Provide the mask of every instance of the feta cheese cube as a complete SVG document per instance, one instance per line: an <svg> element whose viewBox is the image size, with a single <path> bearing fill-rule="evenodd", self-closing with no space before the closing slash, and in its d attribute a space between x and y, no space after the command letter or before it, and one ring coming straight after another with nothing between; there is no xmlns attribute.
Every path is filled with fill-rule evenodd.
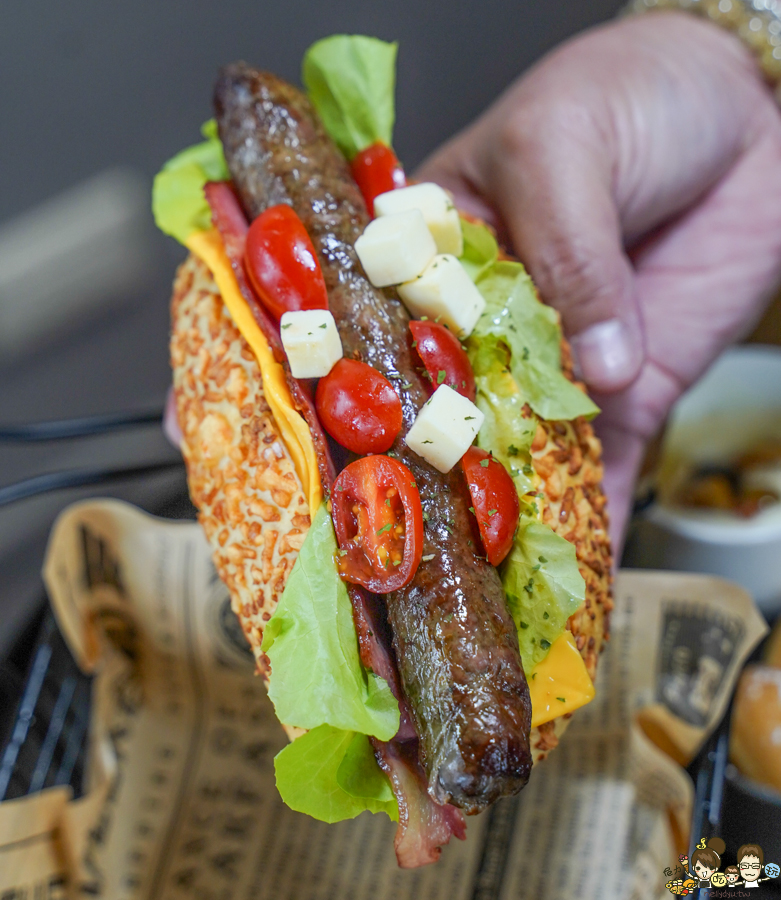
<svg viewBox="0 0 781 900"><path fill-rule="evenodd" d="M417 279L399 285L398 293L411 314L416 317L426 316L440 321L462 338L470 334L485 308L485 301L456 257L449 254L437 255Z"/></svg>
<svg viewBox="0 0 781 900"><path fill-rule="evenodd" d="M281 339L294 378L318 378L327 375L335 364L343 355L340 337L332 314L327 310L316 309L287 312L282 315L280 322Z"/></svg>
<svg viewBox="0 0 781 900"><path fill-rule="evenodd" d="M463 251L463 238L459 215L450 194L438 185L433 183L423 183L396 189L377 196L374 201L375 216L380 217L412 209L419 209L434 239L439 253L451 253L459 257Z"/></svg>
<svg viewBox="0 0 781 900"><path fill-rule="evenodd" d="M373 219L355 243L356 252L369 280L377 287L399 284L414 278L424 270L436 254L436 245L420 211L415 209Z"/></svg>
<svg viewBox="0 0 781 900"><path fill-rule="evenodd" d="M446 473L457 463L469 448L477 435L484 419L484 415L475 404L445 384L438 387L432 396L420 411L405 439L408 446L441 472Z"/></svg>

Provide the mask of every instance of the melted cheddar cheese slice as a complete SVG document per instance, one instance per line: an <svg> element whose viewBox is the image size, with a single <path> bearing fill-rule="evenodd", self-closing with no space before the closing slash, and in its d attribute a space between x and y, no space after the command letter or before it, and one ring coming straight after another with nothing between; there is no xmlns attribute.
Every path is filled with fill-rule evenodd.
<svg viewBox="0 0 781 900"><path fill-rule="evenodd" d="M290 454L308 500L310 513L313 517L322 500L322 489L315 450L309 426L294 406L282 365L276 361L266 338L259 327L242 295L219 233L214 229L191 233L185 244L210 270L234 322L254 353L261 371L264 393L275 420L280 429L282 439Z"/></svg>
<svg viewBox="0 0 781 900"><path fill-rule="evenodd" d="M537 664L528 677L532 710L532 728L536 727L560 716L569 713L590 702L595 694L594 686L589 676L572 634L565 630L553 643L546 657Z"/></svg>

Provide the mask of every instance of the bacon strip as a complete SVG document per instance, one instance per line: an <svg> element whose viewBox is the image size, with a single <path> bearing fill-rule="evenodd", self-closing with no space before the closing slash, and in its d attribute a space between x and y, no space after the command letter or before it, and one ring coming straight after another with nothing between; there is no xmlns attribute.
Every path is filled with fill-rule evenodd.
<svg viewBox="0 0 781 900"><path fill-rule="evenodd" d="M400 726L394 740L406 740L417 739L411 712L407 701L402 692L397 668L390 649L391 641L380 612L380 599L375 595L367 592L357 585L347 584L353 608L353 616L358 638L360 656L363 666L386 681L399 704L400 714Z"/></svg>
<svg viewBox="0 0 781 900"><path fill-rule="evenodd" d="M402 868L413 868L437 862L441 854L441 847L449 842L452 835L463 841L466 837L466 823L463 812L450 804L438 805L426 791L426 776L419 761L418 741L394 741L383 743L371 737L378 763L390 780L399 808L399 822L394 842L398 865Z"/></svg>
<svg viewBox="0 0 781 900"><path fill-rule="evenodd" d="M248 222L230 182L212 182L205 185L204 192L212 211L213 222L222 237L225 250L237 280L241 292L262 332L268 341L275 358L284 368L286 379L295 407L305 419L312 435L320 475L324 492L329 491L336 474L326 438L318 419L308 385L293 377L281 341L279 329L257 298L244 269L244 259Z"/></svg>

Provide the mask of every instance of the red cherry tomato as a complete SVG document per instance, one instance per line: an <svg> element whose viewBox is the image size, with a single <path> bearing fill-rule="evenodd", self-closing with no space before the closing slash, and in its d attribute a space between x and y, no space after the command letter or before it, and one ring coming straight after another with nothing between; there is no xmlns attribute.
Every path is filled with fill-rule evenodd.
<svg viewBox="0 0 781 900"><path fill-rule="evenodd" d="M401 589L411 581L421 560L423 541L423 522L420 496L412 474L408 468L393 458L381 455L363 457L347 466L336 479L331 496L334 525L340 549L339 570L343 580L362 585L377 594Z"/></svg>
<svg viewBox="0 0 781 900"><path fill-rule="evenodd" d="M430 321L420 321L412 320L409 325L416 344L416 349L430 377L435 389L439 384L445 383L471 401L475 401L476 391L474 375L471 364L457 337L443 325Z"/></svg>
<svg viewBox="0 0 781 900"><path fill-rule="evenodd" d="M406 183L404 172L393 150L382 142L376 142L358 153L351 162L351 172L363 195L370 215L374 217L374 198L381 194L399 187L404 187Z"/></svg>
<svg viewBox="0 0 781 900"><path fill-rule="evenodd" d="M316 406L319 419L326 431L341 445L351 451L362 455L385 452L391 447L402 426L402 411L400 399L387 379L370 365L354 360L343 358L336 363L328 375L320 379L316 393Z"/></svg>
<svg viewBox="0 0 781 900"><path fill-rule="evenodd" d="M510 551L520 515L520 503L514 483L503 465L483 450L473 446L464 455L462 463L488 562L497 567Z"/></svg>
<svg viewBox="0 0 781 900"><path fill-rule="evenodd" d="M292 208L284 203L267 209L251 223L247 235L245 257L245 268L252 284L263 303L278 322L284 312L308 309L328 309L328 299L324 280L312 242L302 222Z"/></svg>

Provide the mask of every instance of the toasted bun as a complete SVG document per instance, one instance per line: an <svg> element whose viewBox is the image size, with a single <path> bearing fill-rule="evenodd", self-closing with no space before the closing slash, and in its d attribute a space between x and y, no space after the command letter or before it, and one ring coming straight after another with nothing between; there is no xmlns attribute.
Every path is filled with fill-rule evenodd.
<svg viewBox="0 0 781 900"><path fill-rule="evenodd" d="M737 768L747 777L781 791L781 669L769 666L753 665L746 667L740 678L733 706L730 735L730 758Z"/></svg>
<svg viewBox="0 0 781 900"><path fill-rule="evenodd" d="M171 348L175 393L191 496L213 550L216 568L231 593L232 604L255 654L259 674L268 678L268 661L260 649L265 624L272 616L310 524L310 512L302 487L263 394L260 371L252 351L232 321L208 268L191 255L179 268L173 290ZM539 422L532 447L533 465L540 479L543 521L573 544L586 585L586 603L567 623L592 678L607 630L610 607L611 556L601 479L600 445L587 421L580 419L573 422ZM564 716L532 730L531 743L535 762L556 746L570 716ZM571 378L568 350L564 347L564 369Z"/></svg>

